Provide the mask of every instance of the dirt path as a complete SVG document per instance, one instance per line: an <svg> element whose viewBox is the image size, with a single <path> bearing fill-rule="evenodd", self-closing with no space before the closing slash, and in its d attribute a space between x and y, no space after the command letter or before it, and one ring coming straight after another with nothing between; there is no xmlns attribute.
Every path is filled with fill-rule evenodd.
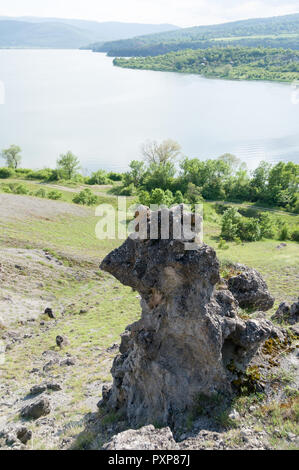
<svg viewBox="0 0 299 470"><path fill-rule="evenodd" d="M85 217L91 215L91 209L64 202L48 200L49 199L41 199L29 196L9 194L0 194L0 219L6 219L14 220L27 218L48 219L53 219L65 215L71 215Z"/></svg>

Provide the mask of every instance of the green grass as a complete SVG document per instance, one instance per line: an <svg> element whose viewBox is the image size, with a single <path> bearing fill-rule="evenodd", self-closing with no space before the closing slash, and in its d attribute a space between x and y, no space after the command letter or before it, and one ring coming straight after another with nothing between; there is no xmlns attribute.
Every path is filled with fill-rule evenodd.
<svg viewBox="0 0 299 470"><path fill-rule="evenodd" d="M91 410L86 403L86 393L88 385L97 382L106 383L111 381L110 369L115 352L108 352L107 348L115 343L119 343L121 334L127 325L139 319L141 310L136 293L129 288L121 285L109 275L99 270L99 264L105 255L120 244L122 240L98 240L95 235L95 227L98 220L92 208L85 208L85 216L69 216L39 219L34 218L15 221L0 220L0 245L44 249L78 273L85 274L83 278L62 274L45 264L44 269L54 273L47 277L44 283L44 291L54 297L52 303L58 323L49 321L45 316L40 318L46 322L44 331L37 322L30 326L31 338L15 345L6 355L6 362L1 369L1 381L6 382L12 390L28 392L33 380L31 371L34 366L42 367L42 355L44 351L51 350L59 352L62 357L68 353L76 358L76 367L67 370L60 367L54 367L51 373L56 380L62 382L69 401L56 407L51 415L61 426L66 437L74 435L82 431L82 425L78 422ZM267 280L270 290L276 297L276 304L283 300L296 300L298 293L299 244L287 241L287 246L282 250L277 249L278 241L267 240L261 242L238 244L229 242L227 250L218 250L217 255L224 264L226 260L246 264L260 270ZM206 209L205 236L204 241L217 248L220 230L219 222L220 218L213 209L212 203L208 203ZM282 426L283 430L296 431L293 417L297 412L295 407L291 413L293 424L278 415L277 409L273 415L267 412L269 426ZM233 426L225 409L219 411L217 418L219 423L224 429ZM71 343L62 352L57 349L55 339L58 334L66 335ZM86 448L94 436L87 435L82 432L77 442L78 448ZM101 188L102 198L104 202L111 201L116 206L117 198L109 194L109 188ZM292 220L299 220L287 213L280 213L276 215ZM62 191L65 198L73 196L72 192ZM70 421L76 423L73 429L66 427ZM289 384L290 378L283 375L284 383ZM42 448L45 443L36 441L36 446ZM100 400L101 387L95 390ZM38 187L39 183L32 183L32 187ZM290 396L294 399L294 393L290 389ZM41 374L40 381L47 379ZM65 315L60 315L63 306ZM86 309L86 313L79 312Z"/></svg>

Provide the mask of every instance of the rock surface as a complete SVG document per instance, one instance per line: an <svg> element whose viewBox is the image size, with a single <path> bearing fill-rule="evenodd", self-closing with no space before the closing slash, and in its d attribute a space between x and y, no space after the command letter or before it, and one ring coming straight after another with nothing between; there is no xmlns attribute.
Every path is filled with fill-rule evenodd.
<svg viewBox="0 0 299 470"><path fill-rule="evenodd" d="M50 403L49 399L46 397L42 397L28 405L22 408L20 413L22 418L33 419L37 419L50 413L51 410Z"/></svg>
<svg viewBox="0 0 299 470"><path fill-rule="evenodd" d="M232 277L228 281L228 288L238 302L240 307L246 309L251 309L255 310L266 311L272 308L275 300L270 294L266 283L258 271L255 270L242 265L238 265L240 273Z"/></svg>
<svg viewBox="0 0 299 470"><path fill-rule="evenodd" d="M299 322L299 297L297 302L295 302L291 305L286 302L284 302L280 304L278 309L274 315L272 316L272 320L276 320L279 324L285 322L291 325L294 325Z"/></svg>
<svg viewBox="0 0 299 470"><path fill-rule="evenodd" d="M195 234L187 239L161 239L161 230L158 239L141 238L137 232L127 239L123 245L109 254L101 264L101 268L116 277L121 282L140 292L141 297L142 315L140 320L128 327L122 337L120 348L120 354L116 356L112 367L113 385L110 389L105 388L101 405L123 412L132 426L156 423L173 426L193 405L195 397L199 394L211 395L216 392L230 393L231 389L230 377L227 368L231 360L237 360L245 369L260 346L272 333L273 325L265 319L244 321L237 317L237 305L230 291L217 291L216 286L220 279L218 262L215 251L207 245L197 245L191 250L186 250L186 242L194 241ZM169 210L170 226L170 233L173 233L174 216ZM147 212L149 234L151 222L157 216ZM254 275L261 285L262 281L258 273ZM257 298L256 293L259 289L255 289L253 299Z"/></svg>
<svg viewBox="0 0 299 470"><path fill-rule="evenodd" d="M156 429L151 424L138 430L133 430L131 429L118 434L112 437L111 441L104 445L102 449L106 450L175 450L180 448L174 439L170 428Z"/></svg>

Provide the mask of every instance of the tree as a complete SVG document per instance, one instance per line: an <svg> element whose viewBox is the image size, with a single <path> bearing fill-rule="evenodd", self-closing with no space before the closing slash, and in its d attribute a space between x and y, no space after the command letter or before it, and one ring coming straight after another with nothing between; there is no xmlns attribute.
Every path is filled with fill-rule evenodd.
<svg viewBox="0 0 299 470"><path fill-rule="evenodd" d="M57 161L57 168L62 171L62 172L66 177L68 179L72 179L72 178L80 167L80 163L79 159L71 152L69 151L65 154L61 154L59 159Z"/></svg>
<svg viewBox="0 0 299 470"><path fill-rule="evenodd" d="M142 161L132 160L129 166L130 167L130 171L126 173L125 174L123 179L124 181L124 186L128 186L133 183L135 187L139 188L142 184L144 176L146 171L144 162Z"/></svg>
<svg viewBox="0 0 299 470"><path fill-rule="evenodd" d="M153 164L160 164L164 165L168 162L175 160L181 153L181 146L175 141L168 139L159 144L155 141L148 141L147 143L143 144L141 149L142 155L144 159L149 165Z"/></svg>
<svg viewBox="0 0 299 470"><path fill-rule="evenodd" d="M234 155L229 153L226 153L221 156L217 159L226 163L227 163L230 168L231 173L232 175L236 175L239 171L246 171L247 165L246 167L246 163L242 162L239 158Z"/></svg>
<svg viewBox="0 0 299 470"><path fill-rule="evenodd" d="M11 168L17 169L21 162L21 154L20 156L21 149L19 146L15 145L11 145L9 149L4 149L2 152L2 158L4 158L8 167Z"/></svg>

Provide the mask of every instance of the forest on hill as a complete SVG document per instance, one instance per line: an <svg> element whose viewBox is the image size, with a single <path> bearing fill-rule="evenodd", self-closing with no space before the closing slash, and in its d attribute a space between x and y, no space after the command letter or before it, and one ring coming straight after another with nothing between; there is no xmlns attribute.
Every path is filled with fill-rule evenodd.
<svg viewBox="0 0 299 470"><path fill-rule="evenodd" d="M200 74L206 77L211 77L229 79L285 81L291 82L299 79L299 51L278 49L256 48L226 47L228 48L213 48L205 50L191 50L191 49L175 52L153 57L119 58L114 58L114 65L126 68L187 73L193 73Z"/></svg>
<svg viewBox="0 0 299 470"><path fill-rule="evenodd" d="M296 50L299 49L299 14L278 17L246 20L210 26L201 26L176 30L158 34L141 36L125 40L107 42L103 44L96 44L91 48L96 52L107 52L109 56L137 56L160 55L168 52L186 49L206 49L212 47L227 46L232 44L236 46L257 47L288 48Z"/></svg>

